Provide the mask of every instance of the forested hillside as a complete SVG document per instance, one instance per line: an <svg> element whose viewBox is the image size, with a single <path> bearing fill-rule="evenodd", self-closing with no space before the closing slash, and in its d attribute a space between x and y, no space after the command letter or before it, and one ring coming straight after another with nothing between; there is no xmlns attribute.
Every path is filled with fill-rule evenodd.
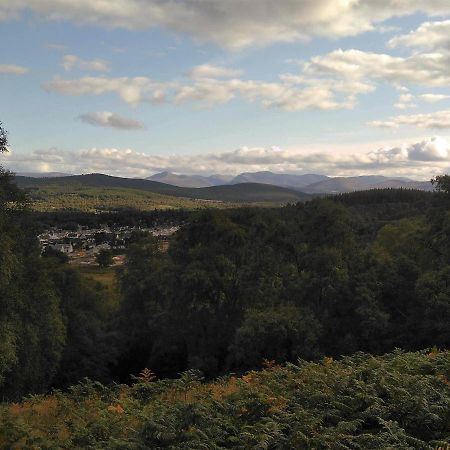
<svg viewBox="0 0 450 450"><path fill-rule="evenodd" d="M265 358L279 363L347 354L362 351L379 354L398 348L413 350L434 347L447 348L450 341L450 292L448 287L450 252L448 194L393 190L348 194L328 199L320 199L276 209L241 208L227 211L209 210L184 216L185 225L172 242L167 252L162 252L154 237L144 236L129 247L125 264L117 273L119 305L110 303L107 289L82 279L76 269L55 256L40 257L30 215L18 200L23 198L4 174L3 194L9 196L2 214L2 311L3 352L0 391L3 397L14 399L28 393L43 392L52 386L65 387L87 376L104 382L115 381L127 382L145 367L149 367L160 376L172 377L187 369L198 369L211 378L234 370L240 372L257 367Z"/></svg>
<svg viewBox="0 0 450 450"><path fill-rule="evenodd" d="M446 228L449 222L448 201L445 195L388 190L381 193L377 191L339 197L333 200L322 199L273 210L238 209L229 212L207 211L196 216L178 235L166 254L159 256L151 240L132 247L120 278L124 301L119 316L126 336L125 367L135 366L135 373L145 365L167 376L192 367L212 376L231 370L254 368L263 358L294 362L297 357L312 359L324 356L337 356L361 350L374 353L382 353L396 348L413 349L449 345L450 295L446 282L450 273L450 242Z"/></svg>
<svg viewBox="0 0 450 450"><path fill-rule="evenodd" d="M181 216L184 224L166 250L150 235L140 234L128 248L124 265L115 274L117 285L106 288L66 262L57 252L42 255L35 235L46 219L29 213L25 194L13 184L11 173L0 170L0 395L6 402L0 413L0 444L7 448L120 448L274 448L288 448L298 442L301 448L327 448L327 442L342 442L342 448L385 448L390 446L430 448L448 440L448 399L449 353L436 351L450 345L450 189L449 176L436 177L437 193L388 189L348 194L275 208L244 208L190 212L117 215L118 220L166 220ZM11 404L30 394L44 394L57 387L67 392ZM395 355L374 358L398 348L408 351L428 350L421 354ZM86 215L62 216L52 214L48 221L89 219ZM132 383L142 373L134 387L117 386L103 387L97 383ZM213 384L199 385L200 374L208 380L226 376ZM261 373L245 372L261 367L263 360L270 368ZM331 360L357 353L339 363ZM152 384L153 374L163 381Z"/></svg>

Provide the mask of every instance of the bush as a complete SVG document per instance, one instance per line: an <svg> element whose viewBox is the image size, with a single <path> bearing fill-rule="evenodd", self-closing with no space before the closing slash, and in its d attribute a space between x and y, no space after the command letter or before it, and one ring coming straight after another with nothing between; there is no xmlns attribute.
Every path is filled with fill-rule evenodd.
<svg viewBox="0 0 450 450"><path fill-rule="evenodd" d="M141 449L145 448L196 449L285 449L302 448L383 449L392 448L431 449L450 445L448 433L450 394L450 352L427 351L407 354L400 351L377 357L361 353L336 361L326 357L319 363L308 363L300 360L297 365L271 366L261 371L251 371L241 377L228 376L213 382L203 382L196 371L186 372L180 379L154 381L154 375L137 377L134 386L116 385L106 387L98 383L86 381L72 388L66 393L57 392L52 395L32 397L19 404L3 404L0 408L0 448Z"/></svg>

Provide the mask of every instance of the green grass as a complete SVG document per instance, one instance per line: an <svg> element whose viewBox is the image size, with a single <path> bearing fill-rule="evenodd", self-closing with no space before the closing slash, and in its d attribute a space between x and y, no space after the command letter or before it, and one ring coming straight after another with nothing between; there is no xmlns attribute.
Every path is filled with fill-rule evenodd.
<svg viewBox="0 0 450 450"><path fill-rule="evenodd" d="M114 267L101 268L101 267L93 265L85 266L78 266L77 269L83 276L89 277L94 280L99 282L105 286L109 288L113 288L116 278L116 268Z"/></svg>
<svg viewBox="0 0 450 450"><path fill-rule="evenodd" d="M117 278L116 267L112 267L102 268L96 265L85 265L81 266L74 265L73 267L84 277L99 283L107 290L108 308L115 311L118 310L120 298L119 288L117 282Z"/></svg>

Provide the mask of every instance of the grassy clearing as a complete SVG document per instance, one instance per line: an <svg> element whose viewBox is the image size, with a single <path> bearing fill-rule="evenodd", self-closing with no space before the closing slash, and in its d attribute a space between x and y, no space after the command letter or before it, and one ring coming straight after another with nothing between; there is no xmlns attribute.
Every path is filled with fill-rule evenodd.
<svg viewBox="0 0 450 450"><path fill-rule="evenodd" d="M111 306L114 310L118 308L119 304L119 297L120 299L119 288L117 282L117 278L116 267L112 267L102 268L96 265L84 265L82 266L74 266L83 277L87 278L99 283L107 290L108 294L107 298Z"/></svg>

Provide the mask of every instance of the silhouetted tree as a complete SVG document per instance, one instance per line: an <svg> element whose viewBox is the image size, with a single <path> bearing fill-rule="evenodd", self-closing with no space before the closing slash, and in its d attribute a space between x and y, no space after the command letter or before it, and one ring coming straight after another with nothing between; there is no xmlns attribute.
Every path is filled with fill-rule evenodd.
<svg viewBox="0 0 450 450"><path fill-rule="evenodd" d="M4 128L2 124L2 122L0 122L0 153L3 153L8 151L8 141L7 132Z"/></svg>
<svg viewBox="0 0 450 450"><path fill-rule="evenodd" d="M431 182L433 185L436 191L441 192L448 194L450 194L450 175L439 175L432 179Z"/></svg>
<svg viewBox="0 0 450 450"><path fill-rule="evenodd" d="M113 263L112 253L111 250L103 249L101 249L97 255L96 257L96 261L100 267L105 268L111 266Z"/></svg>

